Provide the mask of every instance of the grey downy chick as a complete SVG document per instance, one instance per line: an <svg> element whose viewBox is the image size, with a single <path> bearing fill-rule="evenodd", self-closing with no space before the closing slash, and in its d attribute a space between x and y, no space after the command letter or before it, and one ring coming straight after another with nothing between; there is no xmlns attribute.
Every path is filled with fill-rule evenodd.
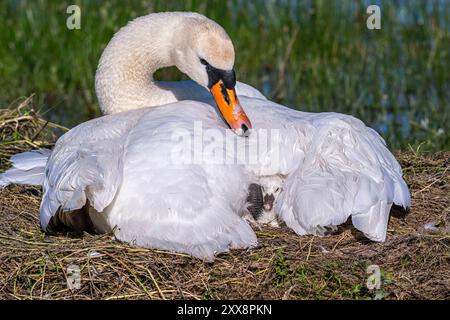
<svg viewBox="0 0 450 320"><path fill-rule="evenodd" d="M252 183L249 187L246 208L247 213L243 216L252 223L261 224L266 224L275 227L279 227L276 214L274 208L275 203L278 196L282 190L283 179L278 176L266 176L260 178L258 183Z"/></svg>

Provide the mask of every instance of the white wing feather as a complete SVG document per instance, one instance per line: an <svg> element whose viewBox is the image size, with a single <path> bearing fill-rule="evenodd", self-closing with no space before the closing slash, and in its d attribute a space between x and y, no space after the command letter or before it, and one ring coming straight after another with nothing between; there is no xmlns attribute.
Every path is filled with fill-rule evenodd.
<svg viewBox="0 0 450 320"><path fill-rule="evenodd" d="M88 199L94 209L100 212L111 203L122 180L124 148L127 133L138 120L142 110L127 114L126 121L123 116L117 115L106 116L86 122L69 131L58 140L49 160L46 170L46 178L43 185L44 193L40 211L41 225L45 230L50 220L59 210L70 211L82 208Z"/></svg>
<svg viewBox="0 0 450 320"><path fill-rule="evenodd" d="M203 122L204 129L217 127L217 116L211 106L202 103L185 101L181 109L175 104L112 115L86 122L72 130L59 140L49 162L47 178L44 184L45 191L41 209L41 223L44 229L60 207L64 212L79 209L89 201L96 211L103 215L111 229L117 227L115 234L118 239L139 245L190 253L198 257L209 260L216 254L226 251L230 248L247 247L256 245L256 236L248 224L237 215L245 199L247 183L244 170L239 166L176 164L170 161L175 144L172 134L184 128L191 134L194 116Z"/></svg>

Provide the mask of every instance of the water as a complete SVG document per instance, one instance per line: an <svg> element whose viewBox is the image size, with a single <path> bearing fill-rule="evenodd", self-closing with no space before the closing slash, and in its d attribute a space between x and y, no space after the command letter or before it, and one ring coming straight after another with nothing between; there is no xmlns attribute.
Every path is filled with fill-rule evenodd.
<svg viewBox="0 0 450 320"><path fill-rule="evenodd" d="M271 99L296 109L315 112L328 111L344 112L358 117L381 133L392 148L406 148L410 145L423 144L427 149L450 149L450 74L450 0L421 1L407 0L365 0L355 1L335 0L221 1L117 1L79 1L82 12L82 30L68 31L65 25L65 10L72 1L27 1L9 0L0 3L0 101L4 106L19 97L36 93L36 105L53 121L70 126L100 115L94 92L94 77L96 65L103 49L115 31L135 17L156 11L188 10L201 12L220 23L230 35L236 47L236 69L239 80L255 86ZM379 4L382 14L382 30L367 30L366 25L366 9L369 4ZM160 79L175 80L185 77L172 68L159 73Z"/></svg>

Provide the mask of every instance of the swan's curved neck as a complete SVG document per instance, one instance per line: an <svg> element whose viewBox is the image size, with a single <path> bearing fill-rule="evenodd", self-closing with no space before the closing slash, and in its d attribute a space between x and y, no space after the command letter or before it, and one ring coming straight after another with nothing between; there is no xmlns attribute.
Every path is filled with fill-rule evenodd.
<svg viewBox="0 0 450 320"><path fill-rule="evenodd" d="M103 52L97 69L95 83L97 95L101 109L104 114L109 114L127 110L151 106L156 106L180 100L177 94L175 85L158 83L153 80L153 73L160 68L176 65L173 56L176 42L175 36L185 31L186 25L182 19L187 15L179 15L172 13L165 14L153 14L136 19L118 31Z"/></svg>

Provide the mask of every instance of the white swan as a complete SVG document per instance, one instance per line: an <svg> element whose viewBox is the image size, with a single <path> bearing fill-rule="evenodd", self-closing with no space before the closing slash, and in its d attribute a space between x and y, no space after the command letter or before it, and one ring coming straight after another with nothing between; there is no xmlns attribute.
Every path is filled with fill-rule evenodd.
<svg viewBox="0 0 450 320"><path fill-rule="evenodd" d="M339 225L351 217L353 224L369 238L378 241L385 241L390 208L394 203L405 208L410 207L410 196L399 165L378 134L353 117L335 113L304 113L289 109L265 99L256 89L241 83L236 85L239 102L234 91L234 51L231 41L224 30L214 22L199 14L175 12L151 14L135 20L117 32L102 55L96 75L96 91L102 111L108 115L80 124L59 139L44 168L42 161L48 154L32 152L13 158L13 168L0 176L0 185L16 182L25 183L24 174L32 173L31 183L41 178L44 192L41 208L41 225L44 230L51 230L61 225L104 232L114 229L116 238L138 245L190 253L200 258L211 259L217 254L233 248L244 248L256 245L256 235L239 213L246 200L248 185L260 176L280 175L284 177L283 189L274 208L279 217L298 234L319 233L322 227ZM196 82L156 82L150 77L159 67L176 66ZM231 134L222 116L237 135ZM23 165L32 162L37 159L35 166ZM215 110L216 102L221 112Z"/></svg>

